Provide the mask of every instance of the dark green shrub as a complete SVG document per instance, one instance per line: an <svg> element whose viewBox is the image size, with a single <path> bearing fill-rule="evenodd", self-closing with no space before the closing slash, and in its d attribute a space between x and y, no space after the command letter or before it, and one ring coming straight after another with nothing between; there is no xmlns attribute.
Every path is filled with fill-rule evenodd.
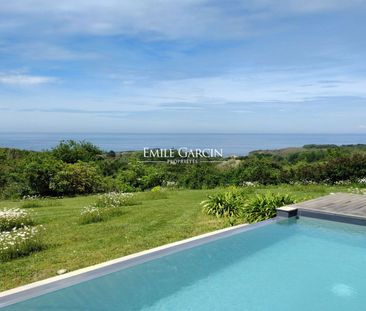
<svg viewBox="0 0 366 311"><path fill-rule="evenodd" d="M295 203L295 201L290 195L286 194L278 194L268 193L266 194L260 194L256 195L254 199L250 200L250 202L246 204L244 210L243 209L244 217L247 222L251 223L261 221L272 218L276 216L276 208Z"/></svg>
<svg viewBox="0 0 366 311"><path fill-rule="evenodd" d="M21 197L30 193L34 193L29 186L28 183L22 180L17 181L19 182L13 181L7 184L4 188L0 190L0 198L3 199L17 199Z"/></svg>
<svg viewBox="0 0 366 311"><path fill-rule="evenodd" d="M208 196L207 200L200 202L203 207L203 212L208 215L212 215L218 217L229 217L227 218L236 217L240 217L242 213L243 205L243 199L237 192L233 191L227 191L229 192L224 192L213 195Z"/></svg>
<svg viewBox="0 0 366 311"><path fill-rule="evenodd" d="M257 182L264 185L269 184L276 184L281 182L282 169L283 169L281 164L273 159L269 159L265 158L259 159L252 157L242 161L237 168L233 174L234 179L236 184L240 184L242 181L246 181Z"/></svg>
<svg viewBox="0 0 366 311"><path fill-rule="evenodd" d="M50 184L53 177L62 169L63 165L61 161L55 159L47 153L38 153L33 155L28 159L24 160L24 166L22 169L22 174L26 183L27 188L31 194L38 194L42 196L53 195L55 194L55 190L51 188Z"/></svg>
<svg viewBox="0 0 366 311"><path fill-rule="evenodd" d="M57 146L52 150L52 154L58 159L64 162L69 163L75 163L79 161L88 162L97 160L102 154L102 150L101 150L96 146L89 142L83 141L78 142L73 140L68 140L66 141L61 141L58 146Z"/></svg>
<svg viewBox="0 0 366 311"><path fill-rule="evenodd" d="M324 172L324 165L320 163L308 163L300 162L295 165L292 166L291 170L292 174L291 178L293 181L308 182L312 181L313 182L320 182L324 181L325 178L326 180L326 176Z"/></svg>
<svg viewBox="0 0 366 311"><path fill-rule="evenodd" d="M186 166L182 174L178 173L178 183L184 187L194 189L209 189L214 188L223 184L223 180L224 172L216 167L217 165L209 163L203 163L199 164L191 165Z"/></svg>
<svg viewBox="0 0 366 311"><path fill-rule="evenodd" d="M357 153L356 154L345 156L337 156L331 159L325 164L324 169L324 174L327 180L333 183L338 181L355 180L358 178L363 178L366 174L366 154Z"/></svg>
<svg viewBox="0 0 366 311"><path fill-rule="evenodd" d="M156 186L162 185L164 181L164 170L161 166L151 165L147 165L142 163L136 162L130 162L127 169L121 170L117 176L117 179L121 187L121 191L141 191L145 190L150 189Z"/></svg>
<svg viewBox="0 0 366 311"><path fill-rule="evenodd" d="M85 194L98 192L102 187L102 177L98 172L96 167L91 164L82 162L71 164L65 164L62 169L57 172L52 178L50 182L50 187L56 194L61 195L66 195Z"/></svg>

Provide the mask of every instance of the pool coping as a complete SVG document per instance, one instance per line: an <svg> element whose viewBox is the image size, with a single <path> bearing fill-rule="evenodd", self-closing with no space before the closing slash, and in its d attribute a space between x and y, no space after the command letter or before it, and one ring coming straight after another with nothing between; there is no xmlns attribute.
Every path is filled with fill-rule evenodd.
<svg viewBox="0 0 366 311"><path fill-rule="evenodd" d="M253 224L243 224L218 230L161 246L150 249L111 260L91 266L73 271L62 275L52 277L8 290L0 292L0 308L14 304L39 296L49 293L86 281L91 280L121 270L132 267L139 264L181 251L211 242L223 238L264 226L277 221L281 218L276 218L278 217Z"/></svg>
<svg viewBox="0 0 366 311"><path fill-rule="evenodd" d="M301 206L292 205L283 207L277 209L277 216L281 218L300 217L305 217L314 218L331 221L346 223L355 225L359 225L366 226L366 218L358 215L339 213L328 211L323 211L301 207Z"/></svg>

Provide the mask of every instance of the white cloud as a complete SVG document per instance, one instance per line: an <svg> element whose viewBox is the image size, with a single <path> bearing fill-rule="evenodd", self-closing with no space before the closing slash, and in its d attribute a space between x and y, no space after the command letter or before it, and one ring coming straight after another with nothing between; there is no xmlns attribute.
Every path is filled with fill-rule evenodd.
<svg viewBox="0 0 366 311"><path fill-rule="evenodd" d="M17 86L31 86L49 83L56 81L57 80L53 77L39 76L20 74L12 74L8 75L4 74L0 74L0 84L14 85Z"/></svg>
<svg viewBox="0 0 366 311"><path fill-rule="evenodd" d="M0 2L1 19L7 30L13 26L15 31L22 29L30 33L45 34L62 33L66 34L75 33L102 35L112 35L125 34L130 35L143 34L151 38L162 37L174 39L211 36L209 38L222 37L227 38L251 35L256 31L253 22L271 17L293 14L303 14L333 10L339 10L361 4L363 0L258 0L226 1L188 0L181 1L163 0L102 0L66 0L60 1L38 0L14 0ZM21 23L19 23L19 16L21 16Z"/></svg>
<svg viewBox="0 0 366 311"><path fill-rule="evenodd" d="M191 78L187 79L155 81L142 85L129 85L113 92L102 96L93 90L77 91L69 91L60 97L50 94L35 98L27 98L22 102L17 101L17 108L27 108L30 102L37 103L39 109L51 109L59 106L65 109L78 109L88 111L93 108L98 112L101 106L106 111L126 113L136 112L209 109L214 109L219 106L229 105L231 110L241 114L250 114L258 105L278 108L302 106L310 104L342 106L345 110L352 103L357 103L361 108L366 102L366 80L347 76L328 71L320 72L300 73L283 71L285 72L237 72L217 77ZM324 77L333 76L332 84L335 86L331 88L324 88Z"/></svg>
<svg viewBox="0 0 366 311"><path fill-rule="evenodd" d="M304 13L302 14L317 12L337 10L341 10L345 8L364 4L364 0L275 0L277 1L269 0L253 0L249 1L250 5L254 8L261 9L265 9L270 12L274 14L283 13L291 14L292 13Z"/></svg>
<svg viewBox="0 0 366 311"><path fill-rule="evenodd" d="M37 109L51 109L56 108L90 110L99 111L102 106L105 111L136 112L143 112L161 110L187 110L204 109L229 104L233 105L231 110L243 114L249 114L256 105L268 105L272 107L282 103L287 106L304 105L317 102L320 106L326 103L347 108L350 102L354 103L356 98L359 105L366 105L366 79L347 75L336 70L315 70L310 72L292 71L284 69L279 71L258 72L248 71L237 71L218 76L169 80L145 81L141 83L122 85L111 93L106 93L97 88L93 89L74 89L64 90L60 93L55 89L33 93L21 98L14 99L3 97L3 102L18 108L27 108L30 102L37 103ZM35 85L56 81L51 77L44 77L21 74L13 75L0 75L0 82L15 85ZM331 83L332 88L324 88L325 83Z"/></svg>
<svg viewBox="0 0 366 311"><path fill-rule="evenodd" d="M73 51L67 48L54 44L42 42L29 42L25 43L21 43L15 44L1 48L0 44L0 51L9 52L23 56L28 59L43 60L93 60L99 58L99 54L92 52L83 52Z"/></svg>
<svg viewBox="0 0 366 311"><path fill-rule="evenodd" d="M265 72L234 72L216 77L207 77L176 80L156 81L147 86L129 86L129 91L133 94L137 94L132 98L127 98L128 101L135 102L148 103L152 105L155 103L168 103L172 101L172 98L181 98L175 102L188 103L192 103L221 104L227 102L297 102L302 103L315 98L336 97L347 97L352 96L366 98L366 79L349 76L330 70L314 70L310 72L292 72L284 70L283 71ZM332 88L324 88L324 80L326 77L333 77Z"/></svg>

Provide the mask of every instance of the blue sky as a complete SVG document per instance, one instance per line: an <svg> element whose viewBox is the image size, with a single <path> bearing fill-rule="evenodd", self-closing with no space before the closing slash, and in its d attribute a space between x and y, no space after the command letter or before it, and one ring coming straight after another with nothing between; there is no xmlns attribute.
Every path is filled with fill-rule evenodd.
<svg viewBox="0 0 366 311"><path fill-rule="evenodd" d="M0 132L171 132L310 133L366 133L366 0L244 0L213 1L197 0L77 0L50 1L46 0L14 0L0 2Z"/></svg>

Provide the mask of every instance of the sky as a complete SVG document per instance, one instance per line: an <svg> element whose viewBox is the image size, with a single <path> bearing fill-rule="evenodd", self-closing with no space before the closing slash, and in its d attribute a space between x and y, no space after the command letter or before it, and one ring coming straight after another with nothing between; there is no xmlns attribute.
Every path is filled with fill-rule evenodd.
<svg viewBox="0 0 366 311"><path fill-rule="evenodd" d="M0 1L0 132L53 132L206 133L366 133L366 0L129 0L66 0L60 1L38 0Z"/></svg>

